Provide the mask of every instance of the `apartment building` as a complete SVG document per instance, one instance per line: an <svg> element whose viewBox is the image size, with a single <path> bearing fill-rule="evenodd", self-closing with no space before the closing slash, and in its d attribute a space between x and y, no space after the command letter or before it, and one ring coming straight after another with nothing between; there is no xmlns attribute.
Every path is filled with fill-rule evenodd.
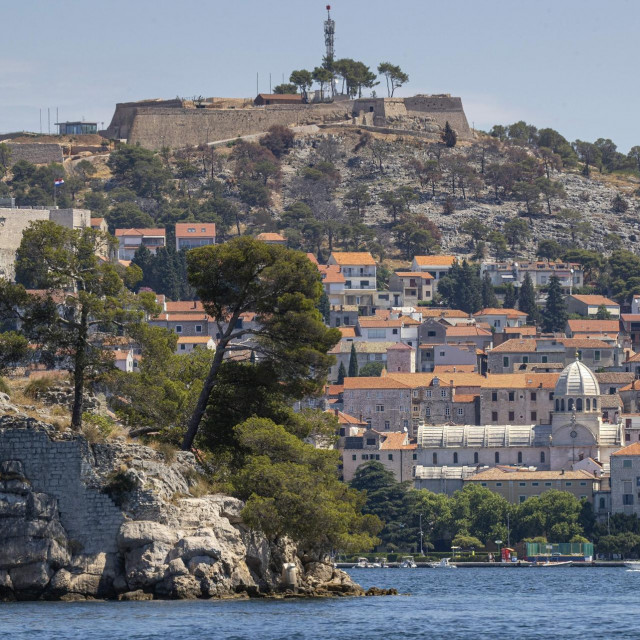
<svg viewBox="0 0 640 640"><path fill-rule="evenodd" d="M545 261L486 261L481 264L481 276L488 272L492 285L497 286L510 283L517 287L521 286L528 273L535 287L546 287L554 274L559 280L561 286L565 293L570 293L574 287L582 287L584 283L584 276L582 266L576 263Z"/></svg>
<svg viewBox="0 0 640 640"><path fill-rule="evenodd" d="M155 254L158 249L166 247L166 233L165 229L129 228L131 229L115 229L115 236L119 242L118 257L121 260L132 260L137 250L142 246L146 247L150 252Z"/></svg>
<svg viewBox="0 0 640 640"><path fill-rule="evenodd" d="M345 280L344 286L345 296L344 304L357 306L363 315L370 315L374 306L374 300L377 287L376 274L376 263L372 255L368 252L334 252L329 256L328 265L337 265Z"/></svg>
<svg viewBox="0 0 640 640"><path fill-rule="evenodd" d="M425 256L414 256L410 270L412 272L426 272L433 276L436 281L447 275L449 271L457 259L454 255L427 255Z"/></svg>
<svg viewBox="0 0 640 640"><path fill-rule="evenodd" d="M188 222L184 223L176 223L175 228L175 233L176 251L187 250L198 247L216 244L216 225L213 223Z"/></svg>

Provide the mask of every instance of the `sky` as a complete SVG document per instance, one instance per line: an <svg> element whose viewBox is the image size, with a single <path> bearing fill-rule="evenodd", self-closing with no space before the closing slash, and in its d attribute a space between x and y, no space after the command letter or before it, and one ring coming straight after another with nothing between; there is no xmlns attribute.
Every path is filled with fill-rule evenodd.
<svg viewBox="0 0 640 640"><path fill-rule="evenodd" d="M269 92L269 73L274 87L293 70L320 65L324 51L323 22L326 16L325 3L314 0L73 0L0 0L2 43L0 50L0 132L39 131L41 109L43 133L48 131L48 107L52 133L57 110L61 121L84 119L108 126L117 103L142 99L202 96L254 97L258 73L260 92ZM508 124L522 119L537 126L558 129L568 140L611 138L623 152L640 143L638 64L640 60L640 0L484 0L335 0L331 14L336 23L335 56L361 60L374 69L382 60L398 64L410 76L410 82L395 94L446 93L461 97L470 124L487 131L494 124ZM376 88L378 96L386 93L383 84Z"/></svg>

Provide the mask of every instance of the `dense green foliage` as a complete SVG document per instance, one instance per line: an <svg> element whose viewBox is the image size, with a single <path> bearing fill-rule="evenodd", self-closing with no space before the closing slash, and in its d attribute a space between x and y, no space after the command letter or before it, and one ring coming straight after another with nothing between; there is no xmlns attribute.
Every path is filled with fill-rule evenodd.
<svg viewBox="0 0 640 640"><path fill-rule="evenodd" d="M483 284L479 274L479 266L463 260L461 264L456 261L446 276L442 277L438 283L438 292L448 306L455 309L459 309L469 313L475 313L483 307Z"/></svg>

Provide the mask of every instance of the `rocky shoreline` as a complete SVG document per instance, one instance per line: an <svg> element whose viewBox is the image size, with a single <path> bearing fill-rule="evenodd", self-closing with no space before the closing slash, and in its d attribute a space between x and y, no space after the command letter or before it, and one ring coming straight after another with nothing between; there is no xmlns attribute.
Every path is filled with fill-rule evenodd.
<svg viewBox="0 0 640 640"><path fill-rule="evenodd" d="M120 441L90 445L83 436L67 431L59 432L48 424L18 415L0 416L0 601L107 599L130 600L212 598L292 598L356 596L390 594L395 590L364 590L345 573L320 559L300 555L289 539L271 541L242 524L242 501L220 494L198 495L198 476L193 455L178 451L167 461L167 455L148 447Z"/></svg>

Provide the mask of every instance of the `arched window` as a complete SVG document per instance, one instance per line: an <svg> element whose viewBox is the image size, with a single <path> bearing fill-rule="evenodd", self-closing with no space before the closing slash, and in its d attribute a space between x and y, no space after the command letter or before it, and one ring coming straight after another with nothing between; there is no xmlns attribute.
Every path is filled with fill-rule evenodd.
<svg viewBox="0 0 640 640"><path fill-rule="evenodd" d="M500 456L499 452L495 452L495 463L498 464L499 464L500 460Z"/></svg>
<svg viewBox="0 0 640 640"><path fill-rule="evenodd" d="M564 412L565 410L565 402L563 397L561 400L561 412Z"/></svg>
<svg viewBox="0 0 640 640"><path fill-rule="evenodd" d="M573 398L570 398L568 401L568 411L572 411L574 407L574 402Z"/></svg>
<svg viewBox="0 0 640 640"><path fill-rule="evenodd" d="M540 453L540 461L541 463L545 463L545 452L543 451L541 452Z"/></svg>
<svg viewBox="0 0 640 640"><path fill-rule="evenodd" d="M517 458L518 464L521 464L523 460L522 452L520 450L517 455Z"/></svg>
<svg viewBox="0 0 640 640"><path fill-rule="evenodd" d="M479 460L479 456L478 452L474 452L474 464L478 464Z"/></svg>
<svg viewBox="0 0 640 640"><path fill-rule="evenodd" d="M599 508L601 509L605 509L605 498L601 497L600 496L599 503Z"/></svg>
<svg viewBox="0 0 640 640"><path fill-rule="evenodd" d="M432 459L433 465L437 465L438 464L437 453L434 452L432 455Z"/></svg>
<svg viewBox="0 0 640 640"><path fill-rule="evenodd" d="M583 403L582 398L578 398L576 401L576 410L579 412L581 412L583 408Z"/></svg>
<svg viewBox="0 0 640 640"><path fill-rule="evenodd" d="M560 408L560 403L559 399L556 399L555 402L555 408L556 412L559 412Z"/></svg>
<svg viewBox="0 0 640 640"><path fill-rule="evenodd" d="M591 407L591 402L589 398L587 398L586 401L586 410L589 411Z"/></svg>
<svg viewBox="0 0 640 640"><path fill-rule="evenodd" d="M595 397L593 400L593 409L596 410L597 408L597 400Z"/></svg>
<svg viewBox="0 0 640 640"><path fill-rule="evenodd" d="M458 462L458 454L459 453L455 452L453 454L453 464L457 464Z"/></svg>

